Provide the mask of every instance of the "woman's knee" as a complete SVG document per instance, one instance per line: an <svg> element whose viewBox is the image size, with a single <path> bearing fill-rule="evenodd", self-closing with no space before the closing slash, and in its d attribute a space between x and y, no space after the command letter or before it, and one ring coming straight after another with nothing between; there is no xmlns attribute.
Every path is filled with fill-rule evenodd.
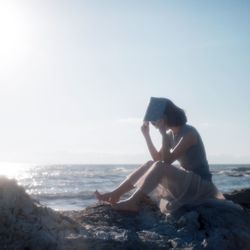
<svg viewBox="0 0 250 250"><path fill-rule="evenodd" d="M139 166L136 171L141 171L145 172L146 171L153 165L154 161L148 161L142 165Z"/></svg>
<svg viewBox="0 0 250 250"><path fill-rule="evenodd" d="M150 161L147 161L144 165L150 166L154 164L154 161L152 160L148 160Z"/></svg>
<svg viewBox="0 0 250 250"><path fill-rule="evenodd" d="M148 168L154 164L154 161L150 160L148 161L139 167L142 168Z"/></svg>

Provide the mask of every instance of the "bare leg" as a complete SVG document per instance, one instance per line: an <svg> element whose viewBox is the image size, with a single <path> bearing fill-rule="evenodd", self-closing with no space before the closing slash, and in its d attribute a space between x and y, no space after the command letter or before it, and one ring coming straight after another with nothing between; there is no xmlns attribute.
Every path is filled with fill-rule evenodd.
<svg viewBox="0 0 250 250"><path fill-rule="evenodd" d="M142 199L156 187L162 177L162 176L167 174L167 168L165 164L161 162L156 162L149 171L143 183L140 188L137 189L131 197L126 200L113 205L113 208L116 210L127 211L131 211L135 212L139 210L139 204Z"/></svg>
<svg viewBox="0 0 250 250"><path fill-rule="evenodd" d="M97 199L101 201L105 201L113 204L119 201L119 200L121 196L134 188L134 184L140 179L153 164L155 162L151 161L147 161L144 165L141 166L131 174L114 190L112 192L101 194L97 191L95 193Z"/></svg>

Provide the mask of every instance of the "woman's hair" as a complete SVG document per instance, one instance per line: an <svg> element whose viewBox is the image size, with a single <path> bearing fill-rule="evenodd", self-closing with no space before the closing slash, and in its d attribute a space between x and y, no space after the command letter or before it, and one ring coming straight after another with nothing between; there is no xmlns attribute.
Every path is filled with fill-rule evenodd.
<svg viewBox="0 0 250 250"><path fill-rule="evenodd" d="M171 100L167 99L166 100L167 102L166 107L163 118L167 124L168 127L177 126L181 126L185 124L186 124L187 120L186 114L185 114L184 110L175 105Z"/></svg>

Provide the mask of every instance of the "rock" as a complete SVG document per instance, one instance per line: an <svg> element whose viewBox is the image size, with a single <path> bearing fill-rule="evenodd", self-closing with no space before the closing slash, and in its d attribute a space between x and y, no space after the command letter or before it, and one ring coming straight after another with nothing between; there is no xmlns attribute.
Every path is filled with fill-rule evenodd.
<svg viewBox="0 0 250 250"><path fill-rule="evenodd" d="M9 180L5 178L0 178L0 243L1 249L58 250L78 250L107 249L111 250L140 249L214 249L227 250L250 249L250 214L247 209L243 209L243 205L248 204L249 195L245 195L245 191L238 191L236 196L225 196L230 198L241 197L238 201L241 205L235 203L231 200L209 200L200 205L192 206L184 206L178 210L171 214L162 214L154 204L146 201L141 211L137 214L113 211L109 205L93 205L81 211L77 211L57 212L49 208L42 206L27 195L22 187L18 186L14 180Z"/></svg>
<svg viewBox="0 0 250 250"><path fill-rule="evenodd" d="M77 213L70 215L74 220L81 223L89 232L94 241L88 243L89 249L95 249L96 243L98 240L100 249L105 249L106 245L102 245L101 241L109 242L111 250L117 248L122 249L167 249L171 248L186 249L200 249L204 248L213 249L248 249L250 246L249 237L250 239L250 215L243 210L239 205L235 204L231 201L223 201L211 200L199 206L187 206L167 217L162 214L156 209L152 209L152 207L146 207L138 214L131 214L112 211L109 206L93 206ZM150 224L146 220L150 218Z"/></svg>
<svg viewBox="0 0 250 250"><path fill-rule="evenodd" d="M181 227L189 225L192 225L192 227L197 228L201 227L200 226L199 222L198 221L199 214L195 211L190 211L192 212L189 212L180 217L181 218L177 221L177 225Z"/></svg>
<svg viewBox="0 0 250 250"><path fill-rule="evenodd" d="M243 188L245 189L236 190L232 192L223 195L228 199L233 201L233 202L241 204L244 207L250 209L250 188Z"/></svg>
<svg viewBox="0 0 250 250"><path fill-rule="evenodd" d="M22 249L39 250L46 249L50 250L62 249L62 245L69 235L76 232L76 228L79 228L79 224L67 217L49 208L42 206L37 202L30 198L29 196L21 186L18 186L16 182L0 176L0 245L0 249ZM82 235L87 234L86 230L82 227L81 231Z"/></svg>

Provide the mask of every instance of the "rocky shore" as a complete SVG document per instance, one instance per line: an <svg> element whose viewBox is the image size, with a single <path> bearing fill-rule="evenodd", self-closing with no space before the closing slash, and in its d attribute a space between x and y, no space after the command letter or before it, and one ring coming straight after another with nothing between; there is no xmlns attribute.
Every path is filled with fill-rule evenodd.
<svg viewBox="0 0 250 250"><path fill-rule="evenodd" d="M17 185L15 181L0 177L0 250L7 250L84 250L105 249L109 250L136 249L196 249L245 250L250 249L250 189L244 189L225 194L227 201L211 200L201 205L183 207L171 215L161 214L155 205L147 201L141 212L137 214L116 212L107 205L95 205L80 211L58 212L43 206L29 196L22 187Z"/></svg>

